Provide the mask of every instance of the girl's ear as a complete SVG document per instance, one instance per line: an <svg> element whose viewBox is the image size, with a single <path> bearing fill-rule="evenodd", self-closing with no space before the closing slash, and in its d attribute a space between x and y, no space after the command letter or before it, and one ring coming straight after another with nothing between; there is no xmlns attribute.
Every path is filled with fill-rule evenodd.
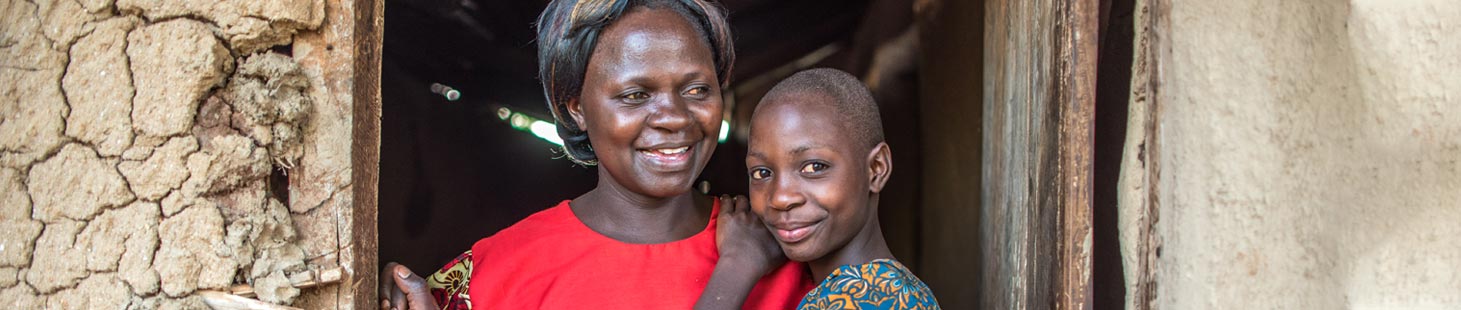
<svg viewBox="0 0 1461 310"><path fill-rule="evenodd" d="M568 99L565 103L570 117L574 122L576 124L579 131L586 131L587 125L584 121L586 119L583 115L582 107L579 98L575 97Z"/></svg>
<svg viewBox="0 0 1461 310"><path fill-rule="evenodd" d="M869 186L869 191L873 193L879 193L884 187L893 170L890 147L884 142L879 142L869 153L867 159L870 179Z"/></svg>

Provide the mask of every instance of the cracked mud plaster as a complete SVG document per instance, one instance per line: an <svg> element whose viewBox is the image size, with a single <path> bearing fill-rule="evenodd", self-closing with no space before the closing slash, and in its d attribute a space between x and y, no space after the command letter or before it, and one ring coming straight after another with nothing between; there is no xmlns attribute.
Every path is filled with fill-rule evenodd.
<svg viewBox="0 0 1461 310"><path fill-rule="evenodd" d="M248 136L267 146L273 160L286 168L292 168L303 153L301 129L313 107L312 99L309 95L309 82L298 64L291 58L271 52L250 56L239 63L237 71L223 91L226 101L231 105L233 113L232 126L245 132Z"/></svg>
<svg viewBox="0 0 1461 310"><path fill-rule="evenodd" d="M133 138L131 122L132 98L135 92L126 53L127 33L134 29L139 21L136 17L110 19L100 22L90 34L78 40L70 49L70 61L67 67L67 73L62 80L62 86L71 109L66 122L66 135L95 146L99 154L106 156L118 156L131 145Z"/></svg>
<svg viewBox="0 0 1461 310"><path fill-rule="evenodd" d="M53 0L51 1L34 1L38 6L38 14L43 18L42 23L45 36L52 41L56 49L64 51L79 38L93 31L95 26L91 22L111 17L111 11L89 11L80 3L75 0Z"/></svg>
<svg viewBox="0 0 1461 310"><path fill-rule="evenodd" d="M32 220L31 215L32 204L22 182L22 175L18 170L10 168L0 168L0 267L26 267L30 265L35 240L40 234L43 227L39 221ZM4 277L0 275L0 282L7 281Z"/></svg>
<svg viewBox="0 0 1461 310"><path fill-rule="evenodd" d="M193 292L202 289L223 289L238 283L252 284L261 300L290 305L303 293L291 285L312 268L302 244L309 244L295 228L290 208L271 195L267 176L274 168L299 165L305 149L302 137L315 108L309 93L318 91L293 58L266 51L269 47L289 43L297 30L317 28L323 20L322 0L249 1L141 0L19 0L0 3L0 73L0 307L26 309L91 309L95 308L186 309L208 308ZM310 234L311 238L338 239L332 232ZM312 263L335 265L333 259Z"/></svg>
<svg viewBox="0 0 1461 310"><path fill-rule="evenodd" d="M221 32L235 51L241 54L251 54L275 46L289 43L296 32L318 28L324 20L324 11L325 5L323 0L290 0L268 1L240 0L205 1L173 0L118 0L117 7L124 13L140 14L150 20L157 20L180 16L197 17L211 22L221 28Z"/></svg>
<svg viewBox="0 0 1461 310"><path fill-rule="evenodd" d="M287 304L300 294L299 289L293 287L288 276L307 271L304 261L304 251L296 244L297 236L288 209L275 199L266 199L265 212L256 212L230 224L224 242L234 249L234 253L242 263L240 267L248 270L247 279L261 300L276 303Z"/></svg>
<svg viewBox="0 0 1461 310"><path fill-rule="evenodd" d="M47 224L40 238L36 241L33 262L25 277L26 283L40 293L51 293L63 288L71 287L77 284L83 277L87 276L85 251L74 246L77 234L84 228L85 223L67 220L61 220L54 223Z"/></svg>
<svg viewBox="0 0 1461 310"><path fill-rule="evenodd" d="M130 60L133 79L136 89L131 116L137 132L140 136L167 137L182 134L191 128L199 103L208 90L223 83L224 79L232 68L233 61L227 49L214 37L210 28L204 23L185 18L170 20L142 27L131 32L128 36L127 54Z"/></svg>
<svg viewBox="0 0 1461 310"><path fill-rule="evenodd" d="M75 288L60 291L47 298L46 309L129 309L128 305L140 304L142 300L128 292L127 287L115 274L107 273L105 274L94 274L81 281Z"/></svg>
<svg viewBox="0 0 1461 310"><path fill-rule="evenodd" d="M163 145L159 147L145 160L140 161L124 160L118 165L118 169L123 175L139 199L150 201L159 201L172 190L178 188L190 175L186 164L188 156L198 151L199 147L196 138L189 136L173 138Z"/></svg>
<svg viewBox="0 0 1461 310"><path fill-rule="evenodd" d="M49 223L53 223L63 218L74 220L89 220L105 208L120 206L128 203L135 198L115 167L115 161L98 157L97 153L84 145L72 143L66 146L55 156L35 165L30 171L27 182L34 205L34 218Z"/></svg>
<svg viewBox="0 0 1461 310"><path fill-rule="evenodd" d="M223 235L224 221L217 208L204 204L191 206L175 215L162 221L159 232L161 242L154 266L161 279L161 290L169 297L182 297L190 294L198 289L223 289L229 287L239 263L220 254L229 252L223 243Z"/></svg>
<svg viewBox="0 0 1461 310"><path fill-rule="evenodd" d="M155 252L159 247L158 226L160 218L158 205L150 202L137 202L125 208L107 211L90 222L77 240L77 247L86 249L87 269L93 272L117 272L117 277L137 295L149 295L157 292L160 280L156 271L152 269Z"/></svg>

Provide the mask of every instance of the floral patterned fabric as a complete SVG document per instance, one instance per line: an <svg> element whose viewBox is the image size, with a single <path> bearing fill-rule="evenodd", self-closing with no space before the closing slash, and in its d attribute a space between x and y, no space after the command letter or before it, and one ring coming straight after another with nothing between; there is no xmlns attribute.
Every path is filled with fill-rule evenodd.
<svg viewBox="0 0 1461 310"><path fill-rule="evenodd" d="M472 251L468 250L451 261L439 270L426 278L427 285L431 293L442 310L468 310L472 308L468 292L468 285L470 278L472 266Z"/></svg>
<svg viewBox="0 0 1461 310"><path fill-rule="evenodd" d="M891 259L878 259L862 265L847 265L837 268L824 281L805 296L798 309L803 310L834 309L940 309L936 299L926 285L900 263Z"/></svg>

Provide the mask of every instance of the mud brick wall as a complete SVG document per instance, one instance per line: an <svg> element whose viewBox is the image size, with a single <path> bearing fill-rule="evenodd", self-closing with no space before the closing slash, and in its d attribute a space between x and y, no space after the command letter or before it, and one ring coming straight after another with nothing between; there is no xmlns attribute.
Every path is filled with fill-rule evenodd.
<svg viewBox="0 0 1461 310"><path fill-rule="evenodd" d="M0 0L0 309L190 309L207 307L197 293L201 290L227 290L238 284L252 285L260 300L313 309L349 305L351 296L338 284L299 289L292 284L347 264L349 238L351 113L349 72L340 72L353 49L350 44L333 44L350 30L331 26L349 19L348 9L324 0Z"/></svg>

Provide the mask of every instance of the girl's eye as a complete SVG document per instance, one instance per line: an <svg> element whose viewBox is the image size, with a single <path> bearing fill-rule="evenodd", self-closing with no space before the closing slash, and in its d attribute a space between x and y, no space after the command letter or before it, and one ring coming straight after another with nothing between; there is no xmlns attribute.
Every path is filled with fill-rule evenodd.
<svg viewBox="0 0 1461 310"><path fill-rule="evenodd" d="M819 162L813 162L804 165L801 170L802 173L816 173L821 172L825 170L829 167L827 164Z"/></svg>
<svg viewBox="0 0 1461 310"><path fill-rule="evenodd" d="M750 176L753 180L763 180L768 178L772 175L770 169L760 168L751 169Z"/></svg>

